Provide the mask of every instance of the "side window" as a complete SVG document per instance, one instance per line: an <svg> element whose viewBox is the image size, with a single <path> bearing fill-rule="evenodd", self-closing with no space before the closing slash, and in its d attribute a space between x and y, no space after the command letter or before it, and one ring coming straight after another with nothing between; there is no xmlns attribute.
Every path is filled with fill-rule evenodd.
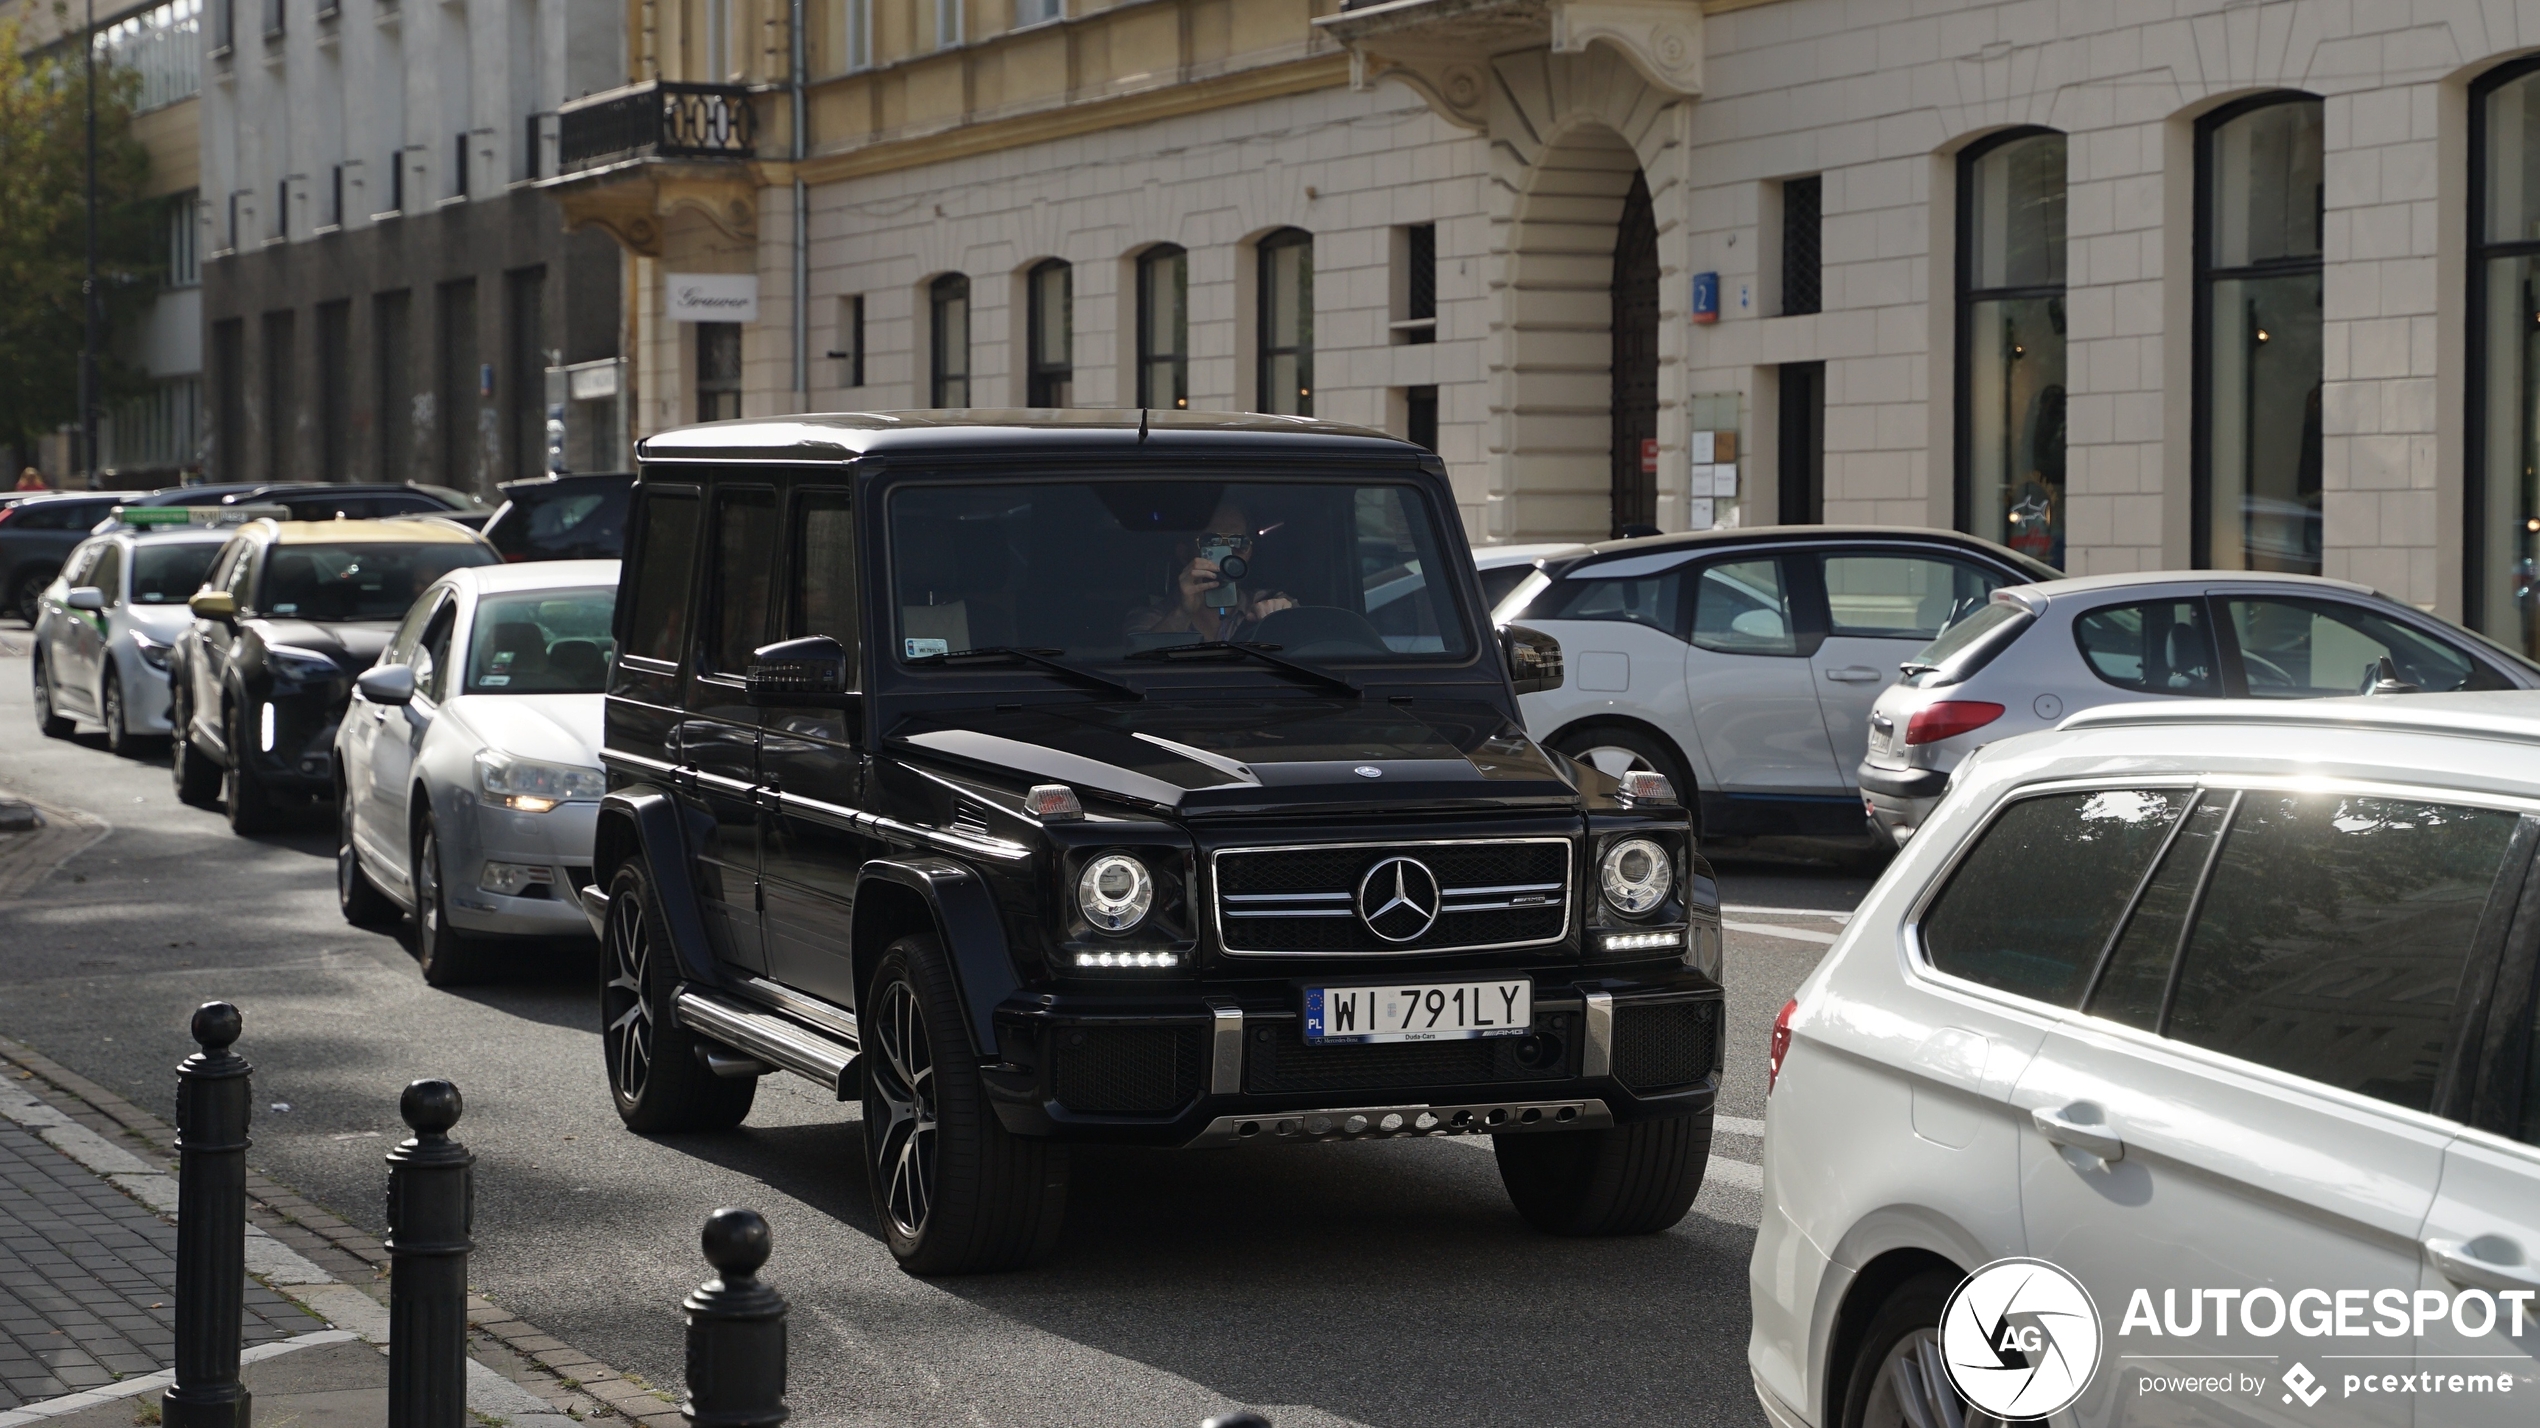
<svg viewBox="0 0 2540 1428"><path fill-rule="evenodd" d="M2101 680L2121 688L2147 693L2214 697L2220 692L2215 673L2214 644L2202 600L2188 599L2105 607L2087 612L2074 621L2075 638L2086 663Z"/></svg>
<svg viewBox="0 0 2540 1428"><path fill-rule="evenodd" d="M709 588L714 599L704 652L703 672L738 676L746 670L752 652L766 641L767 619L776 550L776 494L768 488L727 488L716 493L715 567Z"/></svg>
<svg viewBox="0 0 2540 1428"><path fill-rule="evenodd" d="M2495 686L2470 658L2399 623L2363 608L2331 601L2277 598L2223 600L2237 643L2250 698L2308 698L2361 693L2373 684L2381 659L2389 657L2401 680L2428 692Z"/></svg>
<svg viewBox="0 0 2540 1428"><path fill-rule="evenodd" d="M2196 891L2207 875L2222 829L2227 825L2238 796L2229 792L2204 791L2195 798L2193 807L2175 826L2159 866L2146 881L2094 985L2085 992L2088 1013L2148 1031L2156 1030L2171 971Z"/></svg>
<svg viewBox="0 0 2540 1428"><path fill-rule="evenodd" d="M2190 800L2186 789L2128 789L2039 795L2012 803L1988 826L1962 860L1921 925L1927 959L1936 970L2057 1006L2074 1005L2138 882Z"/></svg>
<svg viewBox="0 0 2540 1428"><path fill-rule="evenodd" d="M99 588L103 592L107 606L120 605L122 598L122 556L120 547L112 542L105 542L98 547L94 564L85 575L81 583Z"/></svg>
<svg viewBox="0 0 2540 1428"><path fill-rule="evenodd" d="M626 585L634 595L622 650L625 655L674 665L681 659L699 530L699 500L693 492L653 491L645 495L638 547L626 569Z"/></svg>
<svg viewBox="0 0 2540 1428"><path fill-rule="evenodd" d="M1888 552L1824 555L1822 566L1832 635L1929 642L1960 617L1982 607L1993 588L2007 582L2001 577L1940 556Z"/></svg>
<svg viewBox="0 0 2540 1428"><path fill-rule="evenodd" d="M77 588L87 582L87 574L96 561L103 547L103 543L90 543L76 548L64 563L62 573L65 589Z"/></svg>
<svg viewBox="0 0 2540 1428"><path fill-rule="evenodd" d="M1676 635L1680 627L1682 576L1680 570L1654 574L1614 578L1580 577L1559 582L1529 607L1531 618L1636 623Z"/></svg>
<svg viewBox="0 0 2540 1428"><path fill-rule="evenodd" d="M1779 559L1767 558L1722 562L1705 567L1695 580L1693 643L1705 649L1732 654L1796 655L1798 648L1787 586Z"/></svg>
<svg viewBox="0 0 2540 1428"><path fill-rule="evenodd" d="M380 663L388 665L411 664L424 625L438 609L441 601L417 601L404 619L380 658Z"/></svg>
<svg viewBox="0 0 2540 1428"><path fill-rule="evenodd" d="M413 661L417 691L437 703L446 697L451 665L450 654L457 610L456 601L444 601L426 626Z"/></svg>
<svg viewBox="0 0 2540 1428"><path fill-rule="evenodd" d="M2180 1041L2420 1111L2429 1110L2457 993L2489 893L2519 818L2509 812L2333 792L2251 792L2240 797L2175 978L2177 989L2162 1030Z"/></svg>
<svg viewBox="0 0 2540 1428"><path fill-rule="evenodd" d="M262 543L244 540L238 547L228 569L224 588L234 596L241 611L252 608L251 595L254 574L264 549Z"/></svg>
<svg viewBox="0 0 2540 1428"><path fill-rule="evenodd" d="M803 494L797 507L797 547L794 553L794 582L788 612L788 634L795 636L827 635L838 640L848 653L850 669L859 668L860 631L858 571L849 494L843 491L813 491Z"/></svg>

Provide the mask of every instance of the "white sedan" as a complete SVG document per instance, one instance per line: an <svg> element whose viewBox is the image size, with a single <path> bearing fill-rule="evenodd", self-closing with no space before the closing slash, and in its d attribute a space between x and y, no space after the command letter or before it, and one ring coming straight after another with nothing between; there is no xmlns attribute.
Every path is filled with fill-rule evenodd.
<svg viewBox="0 0 2540 1428"><path fill-rule="evenodd" d="M60 574L39 596L32 673L36 718L44 735L67 738L82 717L103 726L110 750L130 755L140 740L165 738L171 731L167 652L192 619L187 605L230 532L223 529L117 530L89 538L71 553Z"/></svg>
<svg viewBox="0 0 2540 1428"><path fill-rule="evenodd" d="M508 937L590 937L575 894L591 877L597 804L607 785L598 760L619 563L593 560L466 568L446 574L419 597L375 666L360 677L335 741L339 804L338 890L344 916L357 925L379 925L413 912L423 976L436 987L471 980L494 968Z"/></svg>

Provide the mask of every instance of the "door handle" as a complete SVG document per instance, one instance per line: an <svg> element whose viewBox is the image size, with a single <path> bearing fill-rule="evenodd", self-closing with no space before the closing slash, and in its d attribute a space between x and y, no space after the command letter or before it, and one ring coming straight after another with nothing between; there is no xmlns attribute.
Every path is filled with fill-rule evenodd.
<svg viewBox="0 0 2540 1428"><path fill-rule="evenodd" d="M2121 1161L2125 1150L2124 1142L2102 1121L2083 1121L2071 1113L2086 1110L2095 1116L2098 1110L2085 1103L2075 1103L2059 1112L2041 1107L2032 1111L2033 1124L2048 1142L2083 1151L2109 1163Z"/></svg>
<svg viewBox="0 0 2540 1428"><path fill-rule="evenodd" d="M374 722L384 721L388 711L388 705L374 705L369 708Z"/></svg>
<svg viewBox="0 0 2540 1428"><path fill-rule="evenodd" d="M1843 682L1869 682L1882 678L1881 672L1876 668L1856 666L1835 668L1825 671L1826 677L1832 680Z"/></svg>
<svg viewBox="0 0 2540 1428"><path fill-rule="evenodd" d="M2472 1253L2473 1247L2503 1250L2520 1255L2519 1247L2501 1235L2490 1235L2471 1241L2430 1238L2423 1241L2423 1248L2438 1271L2456 1283L2497 1291L2540 1291L2540 1277L2525 1263L2503 1263Z"/></svg>

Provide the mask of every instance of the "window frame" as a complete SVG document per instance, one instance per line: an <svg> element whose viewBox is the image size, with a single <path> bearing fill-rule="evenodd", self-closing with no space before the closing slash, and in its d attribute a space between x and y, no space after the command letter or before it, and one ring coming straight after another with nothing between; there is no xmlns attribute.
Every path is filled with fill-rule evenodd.
<svg viewBox="0 0 2540 1428"><path fill-rule="evenodd" d="M686 482L656 486L641 482L629 513L625 560L633 573L649 579L655 574L638 564L652 537L650 530L656 506L664 500L684 500L695 505L697 527L682 580L679 616L688 619L691 632L696 628L693 616L698 594L697 568L705 547L709 519L707 482ZM686 666L685 657L669 660L632 653L631 629L640 600L622 600L611 631L619 652L614 664L621 669L675 679Z"/></svg>
<svg viewBox="0 0 2540 1428"><path fill-rule="evenodd" d="M930 280L927 285L928 357L928 405L934 409L968 409L974 400L970 311L971 285L968 275L949 271ZM957 300L961 305L961 336L962 370L956 375L947 370L946 314L950 304ZM959 380L964 400L956 408L945 401L949 382Z"/></svg>
<svg viewBox="0 0 2540 1428"><path fill-rule="evenodd" d="M2290 103L2325 104L2324 97L2296 89L2276 89L2228 103L2197 118L2194 129L2192 243L2190 568L2213 569L2213 413L2209 390L2213 367L2213 290L2218 282L2240 279L2310 275L2325 277L2325 242L2316 256L2308 259L2273 259L2242 267L2218 268L2213 260L2214 192L2213 146L2218 132L2231 122L2262 109Z"/></svg>
<svg viewBox="0 0 2540 1428"><path fill-rule="evenodd" d="M2467 628L2501 641L2505 637L2492 627L2500 612L2487 610L2487 504L2492 495L2487 478L2487 424L2489 420L2487 342L2488 265L2497 258L2540 257L2540 238L2513 242L2490 242L2486 237L2489 201L2487 169L2489 134L2487 103L2496 91L2540 72L2540 54L2493 66L2471 82L2468 95L2469 117L2467 224L2468 245L2466 430L2464 436L2462 623ZM2540 610L2534 610L2534 622L2540 625Z"/></svg>
<svg viewBox="0 0 2540 1428"><path fill-rule="evenodd" d="M1189 369L1188 250L1176 244L1158 243L1140 252L1134 263L1136 392L1141 409L1157 409L1153 379L1157 364L1169 364L1180 392L1171 409L1187 411L1189 404ZM1167 261L1181 264L1183 300L1174 351L1160 354L1152 347L1153 320L1150 272Z"/></svg>
<svg viewBox="0 0 2540 1428"><path fill-rule="evenodd" d="M1313 332L1312 282L1314 234L1292 225L1275 230L1255 242L1255 315L1254 354L1256 412L1314 417ZM1291 248L1304 249L1298 345L1291 347L1274 346L1275 325L1273 272L1277 254ZM1298 385L1297 410L1285 414L1271 401L1274 360L1292 356L1297 364Z"/></svg>
<svg viewBox="0 0 2540 1428"><path fill-rule="evenodd" d="M1025 342L1026 406L1034 408L1062 408L1073 405L1072 400L1049 400L1057 395L1072 397L1073 373L1073 300L1072 263L1049 257L1034 264L1025 272ZM1041 287L1054 277L1060 284L1065 326L1065 360L1045 362L1043 353L1048 336Z"/></svg>
<svg viewBox="0 0 2540 1428"><path fill-rule="evenodd" d="M2068 265L2066 283L1982 288L1977 283L1975 231L1976 167L1990 153L2020 141L2051 136L2070 139L2068 132L2041 125L2025 125L1993 133L1959 151L1956 157L1955 222L1956 226L1954 342L1956 350L1953 403L1953 529L1990 540L1998 537L1974 530L1974 434L1973 429L1974 309L1983 302L2066 298L2070 287ZM2068 147L2066 189L2069 205L2070 180Z"/></svg>

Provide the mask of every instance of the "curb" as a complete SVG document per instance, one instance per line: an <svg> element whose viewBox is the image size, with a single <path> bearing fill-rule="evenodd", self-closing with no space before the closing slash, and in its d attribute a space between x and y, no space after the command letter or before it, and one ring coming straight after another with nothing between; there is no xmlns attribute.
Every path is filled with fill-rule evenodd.
<svg viewBox="0 0 2540 1428"><path fill-rule="evenodd" d="M391 1260L383 1243L251 1167L248 1171L247 1272L335 1329L263 1347L259 1357L353 1337L384 1346L388 1343L387 1277ZM682 1414L665 1394L604 1364L484 1298L471 1292L468 1409L481 1419L523 1428L572 1428L571 1420L622 1418L645 1428L685 1428ZM173 1126L17 1041L0 1035L0 1117L17 1122L170 1221L176 1209ZM9 1428L164 1385L163 1375L148 1375L0 1414L0 1428Z"/></svg>

